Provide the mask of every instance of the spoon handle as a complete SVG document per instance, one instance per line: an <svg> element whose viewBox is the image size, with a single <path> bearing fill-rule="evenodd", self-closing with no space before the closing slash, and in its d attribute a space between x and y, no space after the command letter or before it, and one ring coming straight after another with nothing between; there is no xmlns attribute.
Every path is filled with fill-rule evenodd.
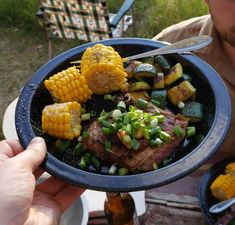
<svg viewBox="0 0 235 225"><path fill-rule="evenodd" d="M231 198L231 199L220 202L212 206L209 210L211 213L217 213L221 212L226 209L228 208L235 203L235 198Z"/></svg>
<svg viewBox="0 0 235 225"><path fill-rule="evenodd" d="M206 35L202 35L200 36L196 36L184 39L167 46L146 52L124 58L123 61L133 60L136 59L158 55L177 53L182 53L197 50L203 48L208 45L212 42L212 38L210 36Z"/></svg>

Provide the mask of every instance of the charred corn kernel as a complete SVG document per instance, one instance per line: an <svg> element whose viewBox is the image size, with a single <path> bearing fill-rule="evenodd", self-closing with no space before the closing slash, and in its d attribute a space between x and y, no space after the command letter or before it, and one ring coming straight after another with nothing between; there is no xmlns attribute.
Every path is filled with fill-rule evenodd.
<svg viewBox="0 0 235 225"><path fill-rule="evenodd" d="M50 105L46 106L43 110L42 115L42 131L50 135L58 138L71 140L74 138L79 137L82 129L80 116L81 114L81 106L79 103L75 102L69 102L65 103L57 103Z"/></svg>
<svg viewBox="0 0 235 225"><path fill-rule="evenodd" d="M214 181L211 185L210 188L213 196L219 200L221 201L229 199L235 196L235 177L230 175L231 174L226 174L224 175L219 175Z"/></svg>
<svg viewBox="0 0 235 225"><path fill-rule="evenodd" d="M91 97L92 93L91 89L88 86L85 78L80 73L78 69L74 66L60 72L52 76L47 80L44 81L45 86L53 97L54 101L59 103L73 101L78 101L79 103L83 103L85 102Z"/></svg>
<svg viewBox="0 0 235 225"><path fill-rule="evenodd" d="M100 44L96 44L95 46L87 48L82 57L81 62L81 73L85 78L87 82L90 89L96 94L104 94L119 90L125 90L126 88L125 83L127 75L123 67L123 63L122 59L118 53L111 46L107 46Z"/></svg>
<svg viewBox="0 0 235 225"><path fill-rule="evenodd" d="M226 166L226 172L225 170L226 174L231 174L229 175L235 176L235 162L231 163Z"/></svg>

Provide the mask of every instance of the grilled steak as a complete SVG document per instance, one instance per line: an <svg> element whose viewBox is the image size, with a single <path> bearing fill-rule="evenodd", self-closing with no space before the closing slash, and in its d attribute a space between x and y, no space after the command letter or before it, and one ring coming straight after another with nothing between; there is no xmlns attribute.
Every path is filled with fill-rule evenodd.
<svg viewBox="0 0 235 225"><path fill-rule="evenodd" d="M98 158L110 163L115 163L120 166L125 167L132 171L149 171L153 169L153 164L155 163L159 164L168 157L174 152L176 148L184 138L184 136L178 137L174 134L173 127L178 126L185 131L187 127L188 123L188 119L179 114L175 115L169 111L160 109L157 108L166 119L161 125L162 130L166 132L171 135L171 139L168 141L163 143L163 145L159 147L150 147L148 141L143 138L138 140L140 145L138 150L129 149L123 145L116 135L111 137L112 143L112 147L111 151L106 151L104 143L107 137L103 134L101 125L96 121L91 123L88 129L89 137L83 140L84 145L87 150L92 153ZM150 104L146 110L150 113L156 110L156 107Z"/></svg>

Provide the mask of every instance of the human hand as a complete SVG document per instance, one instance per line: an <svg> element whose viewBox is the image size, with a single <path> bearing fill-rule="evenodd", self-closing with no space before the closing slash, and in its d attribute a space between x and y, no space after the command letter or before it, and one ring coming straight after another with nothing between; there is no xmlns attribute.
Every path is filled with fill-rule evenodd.
<svg viewBox="0 0 235 225"><path fill-rule="evenodd" d="M44 140L38 137L31 141L25 152L17 140L5 140L0 142L0 191L1 195L0 202L0 225L55 225L59 224L61 215L70 205L73 201L82 194L84 190L67 184L52 177L37 185L36 184L36 179L44 172L37 167L41 164L46 154L46 146Z"/></svg>

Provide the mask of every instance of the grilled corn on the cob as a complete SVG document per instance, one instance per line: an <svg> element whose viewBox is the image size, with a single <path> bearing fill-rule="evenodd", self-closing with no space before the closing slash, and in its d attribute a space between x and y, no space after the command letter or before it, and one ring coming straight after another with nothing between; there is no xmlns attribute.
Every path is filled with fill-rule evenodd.
<svg viewBox="0 0 235 225"><path fill-rule="evenodd" d="M226 174L231 174L229 175L235 176L235 162L231 163L226 166L226 172L225 170Z"/></svg>
<svg viewBox="0 0 235 225"><path fill-rule="evenodd" d="M123 63L122 59L118 53L111 46L107 46L100 44L96 44L95 46L87 48L82 57L81 62L81 71L82 75L86 78L88 85L95 94L100 94L111 93L109 92L125 89L125 85L127 74L123 67Z"/></svg>
<svg viewBox="0 0 235 225"><path fill-rule="evenodd" d="M221 201L229 199L235 196L235 176L231 176L230 174L227 174L223 175L219 175L213 182L210 187L212 194L214 197Z"/></svg>
<svg viewBox="0 0 235 225"><path fill-rule="evenodd" d="M75 102L69 102L65 103L55 103L51 105L46 106L43 110L42 115L42 130L46 133L52 136L59 138L71 140L76 137L79 137L82 129L81 122L80 113L81 115L81 106L79 103Z"/></svg>
<svg viewBox="0 0 235 225"><path fill-rule="evenodd" d="M44 81L45 86L49 91L53 98L55 102L61 102L78 101L79 103L83 103L87 101L90 97L92 93L91 89L88 86L85 77L81 75L78 69L74 66L73 66L56 74L52 76L47 80Z"/></svg>

